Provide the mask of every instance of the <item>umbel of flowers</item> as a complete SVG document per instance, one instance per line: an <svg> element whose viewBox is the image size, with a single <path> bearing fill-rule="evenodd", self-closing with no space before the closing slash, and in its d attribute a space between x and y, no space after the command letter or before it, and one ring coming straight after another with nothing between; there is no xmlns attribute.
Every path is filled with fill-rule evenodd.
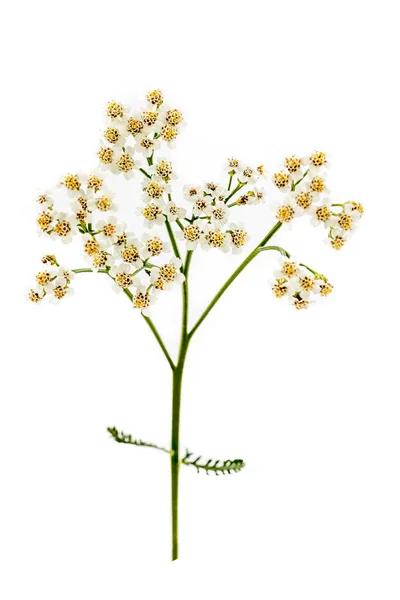
<svg viewBox="0 0 400 600"><path fill-rule="evenodd" d="M28 291L29 300L37 304L47 297L56 304L72 293L73 276L83 273L99 273L106 276L115 290L128 299L134 310L144 319L159 345L171 369L173 382L171 433L171 442L168 448L142 441L111 427L107 430L117 443L154 448L169 455L171 471L172 511L172 560L178 558L178 487L180 468L184 464L209 473L222 474L239 471L245 466L242 460L206 460L189 452L180 452L180 416L182 377L188 348L194 334L227 289L253 259L265 251L277 251L278 261L270 287L275 298L287 298L297 310L306 310L314 299L329 297L334 287L323 274L302 263L294 261L283 247L267 244L281 227L290 227L295 219L308 216L312 224L325 230L325 240L334 251L340 250L348 241L363 213L362 205L354 201L339 202L331 198L326 182L328 162L325 152L315 151L304 157L293 155L286 157L271 178L279 199L267 201L267 210L272 210L276 222L259 243L255 245L219 290L194 324L189 327L189 274L193 253L199 251L243 253L249 243L249 233L243 222L245 207L265 202L267 178L263 166L250 165L231 156L224 164L225 177L221 184L210 180L184 186L178 197L173 197L171 182L177 177L169 155L185 123L181 111L166 104L160 89L149 92L142 107L133 109L115 101L109 102L105 110L105 120L97 154L97 165L87 173L67 173L57 183L54 188L38 195L35 200L38 206L37 227L40 235L68 244L78 238L86 265L72 268L60 264L54 254L44 255L35 283ZM180 344L177 359L172 358L151 317L152 305L174 286L180 286L182 293L182 316L180 324ZM134 203L133 211L142 218L142 231L136 231L118 218L118 207L112 184L118 175L130 180L134 176L141 181L141 194Z"/></svg>

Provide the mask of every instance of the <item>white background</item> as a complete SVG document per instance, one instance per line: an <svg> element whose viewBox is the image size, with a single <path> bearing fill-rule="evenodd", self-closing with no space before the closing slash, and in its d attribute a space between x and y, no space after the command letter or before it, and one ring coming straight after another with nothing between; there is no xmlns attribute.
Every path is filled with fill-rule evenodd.
<svg viewBox="0 0 400 600"><path fill-rule="evenodd" d="M15 2L3 9L2 176L2 288L3 388L1 408L0 594L5 600L46 599L160 598L381 599L399 599L400 522L398 364L398 278L399 158L397 32L394 2L177 2L44 2ZM246 471L229 477L205 477L186 467L181 475L181 557L177 563L169 563L169 464L164 454L114 444L104 429L112 424L146 440L168 445L170 421L170 372L153 338L124 297L116 297L102 276L82 275L75 283L75 296L58 307L29 305L22 295L37 271L44 251L54 251L70 267L82 266L78 251L36 238L34 196L38 187L48 188L65 172L90 168L94 160L104 103L110 99L129 102L160 86L171 104L183 109L188 125L173 156L183 184L219 178L222 161L231 154L274 170L286 155L324 149L331 158L330 187L336 202L351 199L364 203L366 214L349 246L337 254L322 243L325 233L302 219L290 233L279 233L275 239L300 259L328 275L335 285L334 296L301 314L274 300L267 285L276 260L272 253L262 254L233 285L193 340L185 373L182 421L182 444L208 457L245 459ZM240 259L197 253L193 262L192 319L197 316ZM170 347L176 350L178 295L159 305L155 317ZM275 222L267 204L244 212L254 243ZM128 217L139 196L139 182L125 188L130 194L120 200Z"/></svg>

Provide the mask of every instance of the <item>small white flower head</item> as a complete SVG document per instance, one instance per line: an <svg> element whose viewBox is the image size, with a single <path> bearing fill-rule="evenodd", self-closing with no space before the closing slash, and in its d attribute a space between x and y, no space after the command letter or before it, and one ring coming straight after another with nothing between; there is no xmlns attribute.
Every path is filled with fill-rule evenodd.
<svg viewBox="0 0 400 600"><path fill-rule="evenodd" d="M186 215L186 211L183 207L178 207L173 201L169 201L166 207L166 211L168 219L170 222L174 222L178 219L183 219Z"/></svg>
<svg viewBox="0 0 400 600"><path fill-rule="evenodd" d="M54 223L51 234L51 237L55 238L59 238L64 243L72 243L72 236L77 233L77 219L75 215L69 215L66 213L62 212L60 213L54 213Z"/></svg>
<svg viewBox="0 0 400 600"><path fill-rule="evenodd" d="M228 252L231 247L231 237L229 233L225 232L218 228L206 224L203 229L203 233L201 237L201 244L203 249L208 250L211 248L218 248L224 252Z"/></svg>
<svg viewBox="0 0 400 600"><path fill-rule="evenodd" d="M103 188L103 189L100 193L96 194L89 198L87 204L90 211L97 210L103 213L114 213L118 208L117 204L115 203L114 196L111 192Z"/></svg>
<svg viewBox="0 0 400 600"><path fill-rule="evenodd" d="M355 231L356 223L360 218L362 214L358 209L354 209L354 204L352 202L348 202L342 205L342 210L341 214L333 216L331 220L331 226L338 227L346 232Z"/></svg>
<svg viewBox="0 0 400 600"><path fill-rule="evenodd" d="M37 224L37 230L40 235L47 234L51 233L54 221L54 217L52 211L44 210L39 215L36 222Z"/></svg>
<svg viewBox="0 0 400 600"><path fill-rule="evenodd" d="M115 163L111 167L112 172L116 174L123 174L124 178L129 180L134 177L135 173L141 166L140 160L134 159L133 156L133 149L130 147L126 147L123 149L117 149L114 151L115 159Z"/></svg>
<svg viewBox="0 0 400 600"><path fill-rule="evenodd" d="M329 233L329 237L325 240L333 249L338 250L342 249L348 240L350 236L349 232L339 228L332 228Z"/></svg>
<svg viewBox="0 0 400 600"><path fill-rule="evenodd" d="M208 205L204 212L208 216L210 217L210 220L213 226L218 227L222 227L228 220L230 210L224 202L217 201Z"/></svg>
<svg viewBox="0 0 400 600"><path fill-rule="evenodd" d="M31 302L36 304L38 303L45 297L46 293L45 289L40 285L35 285L33 286L27 290L27 297Z"/></svg>
<svg viewBox="0 0 400 600"><path fill-rule="evenodd" d="M110 276L114 279L115 284L114 291L119 292L125 289L130 288L133 284L133 275L132 277L133 268L131 264L125 263L120 263L122 264L112 266L109 272Z"/></svg>
<svg viewBox="0 0 400 600"><path fill-rule="evenodd" d="M320 175L324 173L324 169L329 168L329 164L327 158L326 153L316 150L304 161L308 166L309 172L309 176L313 177L316 175L322 176Z"/></svg>
<svg viewBox="0 0 400 600"><path fill-rule="evenodd" d="M183 115L178 109L169 107L165 105L162 110L160 114L160 119L162 126L172 127L179 131L186 125L184 120Z"/></svg>
<svg viewBox="0 0 400 600"><path fill-rule="evenodd" d="M156 108L157 109L160 107L164 100L162 91L160 89L156 89L147 93L146 97L147 101L152 109Z"/></svg>
<svg viewBox="0 0 400 600"><path fill-rule="evenodd" d="M248 243L250 238L242 223L230 223L228 232L231 237L231 245L233 254L237 254L242 252L244 246Z"/></svg>
<svg viewBox="0 0 400 600"><path fill-rule="evenodd" d="M316 226L323 224L327 227L334 227L337 222L333 214L332 206L330 201L327 197L322 199L322 202L318 205L312 205L308 211L311 216L311 225Z"/></svg>
<svg viewBox="0 0 400 600"><path fill-rule="evenodd" d="M328 193L329 193L329 190L326 185L325 180L321 175L311 174L309 172L309 190L315 194Z"/></svg>
<svg viewBox="0 0 400 600"><path fill-rule="evenodd" d="M173 171L172 163L165 159L161 158L154 164L148 167L147 170L152 176L162 179L166 183L177 178Z"/></svg>
<svg viewBox="0 0 400 600"><path fill-rule="evenodd" d="M160 200L167 194L171 192L170 186L165 183L162 179L154 176L151 180L146 179L143 188L144 194L141 199L146 202L154 201L156 202Z"/></svg>
<svg viewBox="0 0 400 600"><path fill-rule="evenodd" d="M183 230L179 230L176 234L177 238L186 242L186 250L195 250L200 242L202 233L203 222L199 219L195 219L194 221L186 225Z"/></svg>
<svg viewBox="0 0 400 600"><path fill-rule="evenodd" d="M332 293L334 286L325 279L317 279L313 290L314 293L319 295L323 297L327 297L328 296Z"/></svg>
<svg viewBox="0 0 400 600"><path fill-rule="evenodd" d="M144 234L142 237L143 246L141 251L142 257L146 260L152 257L158 256L164 252L171 252L171 244L165 241L156 235Z"/></svg>
<svg viewBox="0 0 400 600"><path fill-rule="evenodd" d="M260 175L260 174L257 169L248 166L243 166L237 173L238 178L239 182L252 184L256 183Z"/></svg>
<svg viewBox="0 0 400 600"><path fill-rule="evenodd" d="M273 174L272 180L275 185L279 190L284 192L285 191L289 190L291 186L291 181L290 174L286 171L284 169Z"/></svg>
<svg viewBox="0 0 400 600"><path fill-rule="evenodd" d="M113 122L117 122L119 123L124 120L127 116L129 110L127 106L121 103L115 101L111 101L107 103L106 110L106 116Z"/></svg>
<svg viewBox="0 0 400 600"><path fill-rule="evenodd" d="M299 270L300 268L297 263L287 257L279 256L278 259L278 265L274 272L274 277L277 279L285 278L290 279L293 277L298 276L300 271Z"/></svg>
<svg viewBox="0 0 400 600"><path fill-rule="evenodd" d="M149 202L145 206L136 208L136 213L144 218L144 223L147 228L152 229L156 225L162 226L165 221L165 216L163 213L166 209L165 205L162 201L158 200L157 202L153 201Z"/></svg>
<svg viewBox="0 0 400 600"><path fill-rule="evenodd" d="M246 203L254 205L265 203L266 197L265 189L262 187L258 186L254 186L251 190L249 190L245 196L247 196L248 200Z"/></svg>
<svg viewBox="0 0 400 600"><path fill-rule="evenodd" d="M154 293L150 294L147 288L144 286L139 278L134 278L133 283L135 290L132 301L133 307L141 311L143 315L149 317L151 314L151 310L153 307L156 300L156 294Z"/></svg>
<svg viewBox="0 0 400 600"><path fill-rule="evenodd" d="M85 254L85 260L92 266L93 270L98 271L105 268L114 266L115 261L113 256L105 250L99 250L99 252L94 254L90 256Z"/></svg>
<svg viewBox="0 0 400 600"><path fill-rule="evenodd" d="M143 250L143 246L141 242L132 234L127 235L126 243L123 245L115 247L115 256L120 260L126 263L133 265L135 269L139 269L143 266L143 262L141 257Z"/></svg>
<svg viewBox="0 0 400 600"><path fill-rule="evenodd" d="M112 146L121 147L125 146L126 142L126 138L127 132L125 127L120 123L116 123L114 122L107 125L104 130L102 134L104 139L105 144L109 144Z"/></svg>
<svg viewBox="0 0 400 600"><path fill-rule="evenodd" d="M131 135L134 137L141 134L145 134L150 130L145 124L142 119L140 113L135 113L129 117L126 124L126 133Z"/></svg>
<svg viewBox="0 0 400 600"><path fill-rule="evenodd" d="M303 165L307 164L307 159L301 158L295 155L291 155L293 156L286 157L283 165L285 170L289 173L289 177L290 181L295 182L302 178L303 174L302 167Z"/></svg>
<svg viewBox="0 0 400 600"><path fill-rule="evenodd" d="M46 290L47 286L49 286L52 281L57 277L58 272L55 268L51 268L46 269L46 270L38 272L35 277L36 283L40 288L44 288Z"/></svg>
<svg viewBox="0 0 400 600"><path fill-rule="evenodd" d="M96 230L101 233L95 236L107 245L115 244L118 237L126 230L126 225L122 223L119 223L116 217L111 216L106 220L102 220L96 223Z"/></svg>
<svg viewBox="0 0 400 600"><path fill-rule="evenodd" d="M199 186L193 185L185 185L183 188L183 193L185 200L192 203L193 202L193 198L202 197L203 197L204 193L204 189L203 186L197 185Z"/></svg>
<svg viewBox="0 0 400 600"><path fill-rule="evenodd" d="M103 187L104 181L101 171L96 171L84 177L84 184L86 185L87 193L92 195L101 191Z"/></svg>
<svg viewBox="0 0 400 600"><path fill-rule="evenodd" d="M304 210L297 205L293 195L288 195L282 203L277 206L273 204L272 207L274 207L276 211L275 215L278 220L282 222L286 226L290 226L294 218L302 216L304 214Z"/></svg>
<svg viewBox="0 0 400 600"><path fill-rule="evenodd" d="M151 270L151 282L157 290L165 290L171 287L173 283L181 284L185 278L181 270L182 261L175 256L170 259L169 263L164 264L160 267L153 267Z"/></svg>
<svg viewBox="0 0 400 600"><path fill-rule="evenodd" d="M116 149L112 147L105 145L101 145L97 153L100 168L104 170L112 170L116 153Z"/></svg>
<svg viewBox="0 0 400 600"><path fill-rule="evenodd" d="M53 191L49 190L42 193L38 193L35 197L35 202L39 205L42 210L49 209L51 209L54 205L54 201L52 197L52 192Z"/></svg>
<svg viewBox="0 0 400 600"><path fill-rule="evenodd" d="M138 134L135 139L136 142L135 147L135 151L140 153L146 157L150 157L155 151L159 149L160 145L160 139L155 139L151 137L144 134Z"/></svg>
<svg viewBox="0 0 400 600"><path fill-rule="evenodd" d="M64 176L57 186L59 188L63 188L67 191L68 195L74 198L78 197L82 193L81 188L84 181L84 178L82 174L78 173L79 174L68 174Z"/></svg>
<svg viewBox="0 0 400 600"><path fill-rule="evenodd" d="M213 182L206 182L203 186L204 192L208 195L215 199L219 197L226 197L226 191L224 187L222 186Z"/></svg>
<svg viewBox="0 0 400 600"><path fill-rule="evenodd" d="M295 204L306 212L309 212L312 206L316 199L317 195L312 192L304 187L296 187L295 191L291 192L290 195L294 198Z"/></svg>
<svg viewBox="0 0 400 600"><path fill-rule="evenodd" d="M243 170L244 166L243 165L237 158L233 157L226 159L223 166L225 172L232 176L236 173Z"/></svg>
<svg viewBox="0 0 400 600"><path fill-rule="evenodd" d="M85 255L91 257L103 250L107 250L109 243L104 243L98 236L94 236L89 233L86 233L81 236L83 243L83 250Z"/></svg>
<svg viewBox="0 0 400 600"><path fill-rule="evenodd" d="M72 280L74 279L75 275L75 273L71 270L65 267L61 266L59 266L57 270L56 274L58 278L63 278L65 282L65 285L69 285Z"/></svg>
<svg viewBox="0 0 400 600"><path fill-rule="evenodd" d="M50 302L54 304L58 304L59 300L67 297L73 295L73 291L66 282L65 277L57 277L51 285L51 290L49 287L48 293L51 293Z"/></svg>

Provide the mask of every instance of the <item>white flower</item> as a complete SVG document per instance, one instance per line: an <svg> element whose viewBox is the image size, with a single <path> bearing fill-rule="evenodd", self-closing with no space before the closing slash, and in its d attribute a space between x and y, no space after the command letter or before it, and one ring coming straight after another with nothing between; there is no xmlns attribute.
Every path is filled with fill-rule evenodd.
<svg viewBox="0 0 400 600"><path fill-rule="evenodd" d="M44 297L46 293L44 288L43 287L36 284L26 290L26 297L32 302L36 304L40 302Z"/></svg>
<svg viewBox="0 0 400 600"><path fill-rule="evenodd" d="M127 234L126 245L118 246L116 247L114 252L116 258L134 266L136 270L139 269L143 266L143 262L141 257L143 256L143 244L132 234Z"/></svg>
<svg viewBox="0 0 400 600"><path fill-rule="evenodd" d="M143 134L138 134L135 138L136 143L135 146L135 151L142 153L146 157L150 157L153 153L155 151L160 148L160 140L149 137Z"/></svg>
<svg viewBox="0 0 400 600"><path fill-rule="evenodd" d="M141 239L143 248L141 252L142 257L146 260L151 257L158 256L165 252L170 252L172 248L170 243L165 241L155 234L151 235L146 233L143 234Z"/></svg>
<svg viewBox="0 0 400 600"><path fill-rule="evenodd" d="M177 239L183 240L186 242L186 246L187 250L195 250L197 246L201 240L203 223L201 219L197 219L185 226L183 231L179 230L176 234Z"/></svg>
<svg viewBox="0 0 400 600"><path fill-rule="evenodd" d="M217 202L208 205L204 212L211 219L211 223L216 227L220 227L226 223L228 219L230 210L224 202L217 201Z"/></svg>
<svg viewBox="0 0 400 600"><path fill-rule="evenodd" d="M133 284L133 279L132 275L133 269L132 264L122 263L120 265L116 265L112 266L109 272L110 276L114 279L115 287L114 285L114 290L118 293L125 289L130 288Z"/></svg>
<svg viewBox="0 0 400 600"><path fill-rule="evenodd" d="M296 276L300 273L300 268L298 264L291 258L283 257L285 256L280 255L277 260L278 264L277 268L273 272L275 278L278 279L284 278L289 279Z"/></svg>
<svg viewBox="0 0 400 600"><path fill-rule="evenodd" d="M52 197L52 190L47 190L44 192L38 192L35 197L35 202L39 205L42 210L47 209L53 206L54 205L54 201Z"/></svg>
<svg viewBox="0 0 400 600"><path fill-rule="evenodd" d="M345 244L351 236L351 232L344 230L340 228L332 228L329 233L329 237L324 240L324 243L329 244L332 248L336 250L340 250Z"/></svg>
<svg viewBox="0 0 400 600"><path fill-rule="evenodd" d="M151 315L151 312L157 297L156 298L156 293L150 293L146 287L144 286L139 278L133 278L133 286L135 287L135 291L133 295L133 299L132 303L134 308L141 310L142 314L148 317Z"/></svg>
<svg viewBox="0 0 400 600"><path fill-rule="evenodd" d="M155 164L146 167L147 172L151 175L155 177L161 178L164 182L168 182L168 181L177 179L176 175L172 168L172 163L168 160L164 158L159 158Z"/></svg>
<svg viewBox="0 0 400 600"><path fill-rule="evenodd" d="M250 238L247 232L243 223L239 222L240 223L229 223L229 231L231 238L231 246L233 254L238 254L242 252L244 246L249 242Z"/></svg>
<svg viewBox="0 0 400 600"><path fill-rule="evenodd" d="M170 222L174 222L178 219L183 219L186 215L186 211L183 207L178 207L174 202L170 201L169 201L166 208L168 219Z"/></svg>
<svg viewBox="0 0 400 600"><path fill-rule="evenodd" d="M244 183L244 182L253 184L254 182L255 184L258 179L260 174L259 174L258 170L248 166L241 166L241 168L237 173L238 180Z"/></svg>
<svg viewBox="0 0 400 600"><path fill-rule="evenodd" d="M210 225L206 224L203 228L203 232L201 236L200 242L203 249L208 250L211 248L218 248L224 252L228 252L231 247L231 238L230 234Z"/></svg>
<svg viewBox="0 0 400 600"><path fill-rule="evenodd" d="M274 208L276 212L276 218L284 224L288 228L290 228L294 218L302 216L304 214L304 210L299 207L296 203L293 195L288 195L282 203L271 203L271 208Z"/></svg>
<svg viewBox="0 0 400 600"><path fill-rule="evenodd" d="M157 202L153 201L149 203L142 207L136 207L136 214L141 215L144 219L144 223L147 228L152 229L156 225L163 225L165 221L165 216L163 213L166 209L165 203L159 200Z"/></svg>
<svg viewBox="0 0 400 600"><path fill-rule="evenodd" d="M247 192L247 193L249 200L249 204L257 205L258 204L265 203L266 198L265 197L265 188L258 186L254 186L251 190Z"/></svg>
<svg viewBox="0 0 400 600"><path fill-rule="evenodd" d="M101 220L96 223L96 230L100 232L97 237L106 244L110 245L115 243L119 235L123 233L127 226L123 223L119 223L116 217L111 216L106 220Z"/></svg>
<svg viewBox="0 0 400 600"><path fill-rule="evenodd" d="M244 167L245 168L243 163L236 158L232 157L225 160L223 166L224 171L228 172L228 174L235 173L239 171L243 171Z"/></svg>
<svg viewBox="0 0 400 600"><path fill-rule="evenodd" d="M129 110L129 106L115 101L111 101L106 104L105 113L106 117L109 121L113 123L115 122L119 123L123 122L126 118L128 114Z"/></svg>
<svg viewBox="0 0 400 600"><path fill-rule="evenodd" d="M162 290L170 288L174 283L181 284L185 278L180 269L183 262L178 257L173 256L168 263L165 264L160 267L156 266L151 269L151 282L157 290Z"/></svg>
<svg viewBox="0 0 400 600"><path fill-rule="evenodd" d="M308 212L311 216L311 225L316 226L322 223L327 227L333 227L337 224L337 220L332 213L332 206L329 198L324 197L319 205L313 205L309 208Z"/></svg>
<svg viewBox="0 0 400 600"><path fill-rule="evenodd" d="M87 200L87 204L88 210L92 211L97 210L103 213L114 213L118 210L118 206L115 202L114 198L114 194L106 188L101 189L103 190L89 196Z"/></svg>
<svg viewBox="0 0 400 600"><path fill-rule="evenodd" d="M75 273L71 270L65 267L61 266L60 265L57 269L57 274L58 278L63 278L64 282L65 281L64 285L65 285L69 284L71 280L75 278Z"/></svg>
<svg viewBox="0 0 400 600"><path fill-rule="evenodd" d="M157 202L162 200L164 196L171 193L171 185L166 184L164 180L157 176L153 176L151 180L147 179L143 180L143 187L144 193L141 199L145 202L150 202L152 201Z"/></svg>
<svg viewBox="0 0 400 600"><path fill-rule="evenodd" d="M73 290L68 286L65 277L57 277L49 286L48 291L51 295L50 302L56 304L63 298L73 295Z"/></svg>
<svg viewBox="0 0 400 600"><path fill-rule="evenodd" d="M199 185L185 185L183 188L183 193L184 197L188 202L192 202L192 198L203 197L204 193L203 194L204 190L203 186Z"/></svg>
<svg viewBox="0 0 400 600"><path fill-rule="evenodd" d="M317 150L315 150L311 155L304 160L304 162L308 167L308 174L311 178L316 175L323 175L326 169L330 166L325 153Z"/></svg>
<svg viewBox="0 0 400 600"><path fill-rule="evenodd" d="M221 196L225 198L227 194L227 190L222 186L213 182L208 182L203 185L203 188L205 193L210 195L214 198L217 198Z"/></svg>
<svg viewBox="0 0 400 600"><path fill-rule="evenodd" d="M130 147L126 147L123 149L118 148L114 150L114 161L110 167L110 170L115 174L122 174L128 181L134 177L135 173L142 165L141 161L133 157L133 149Z"/></svg>
<svg viewBox="0 0 400 600"><path fill-rule="evenodd" d="M107 124L104 129L102 133L104 140L103 144L110 144L111 146L118 147L122 148L126 143L127 132L126 130L125 123L122 119L120 122L115 121Z"/></svg>
<svg viewBox="0 0 400 600"><path fill-rule="evenodd" d="M77 219L75 215L70 215L66 213L63 212L59 213L53 213L54 223L51 235L52 238L59 238L64 243L72 243L72 236L77 233Z"/></svg>

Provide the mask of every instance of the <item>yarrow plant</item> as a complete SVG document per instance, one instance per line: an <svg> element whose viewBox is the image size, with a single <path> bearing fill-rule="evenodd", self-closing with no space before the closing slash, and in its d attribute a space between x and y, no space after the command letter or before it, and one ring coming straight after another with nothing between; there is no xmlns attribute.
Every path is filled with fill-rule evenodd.
<svg viewBox="0 0 400 600"><path fill-rule="evenodd" d="M62 267L54 254L42 257L43 265L27 295L33 303L40 303L46 298L57 304L72 293L72 281L78 273L99 273L107 276L115 291L128 299L133 309L145 321L159 345L171 369L173 379L171 442L168 448L142 441L113 427L107 429L117 443L158 449L170 456L172 515L172 560L178 558L178 487L180 467L186 465L208 473L222 474L236 472L245 468L242 460L206 460L189 452L180 453L180 416L182 379L188 349L193 336L224 293L250 262L266 250L278 252L278 263L270 286L276 299L287 298L297 311L308 309L313 300L329 296L333 290L332 282L313 268L295 260L280 246L268 245L272 237L283 227L290 227L295 219L308 215L312 224L325 229L327 242L333 250L340 250L348 241L363 213L362 205L353 201L332 202L326 183L327 155L318 150L305 157L287 156L272 176L272 183L278 191L279 202L268 201L277 221L244 259L215 295L196 322L189 328L189 273L194 252L201 251L242 253L249 244L248 231L241 218L244 207L265 202L267 178L263 166L254 167L233 157L226 160L224 168L226 181L222 184L211 181L184 186L179 198L173 200L171 183L175 178L175 170L166 152L174 146L184 124L183 116L179 109L166 106L161 90L148 92L144 105L138 111L113 100L107 104L102 137L97 153L98 165L87 174L71 173L65 174L54 188L38 195L35 199L39 209L37 224L40 235L68 244L79 237L86 265L76 268ZM178 359L173 359L152 319L151 313L155 302L174 286L182 288L182 306ZM110 184L115 176L141 179L142 196L136 200L136 213L142 218L143 232L134 232L116 216L118 207ZM66 200L68 210L60 211L56 208Z"/></svg>

